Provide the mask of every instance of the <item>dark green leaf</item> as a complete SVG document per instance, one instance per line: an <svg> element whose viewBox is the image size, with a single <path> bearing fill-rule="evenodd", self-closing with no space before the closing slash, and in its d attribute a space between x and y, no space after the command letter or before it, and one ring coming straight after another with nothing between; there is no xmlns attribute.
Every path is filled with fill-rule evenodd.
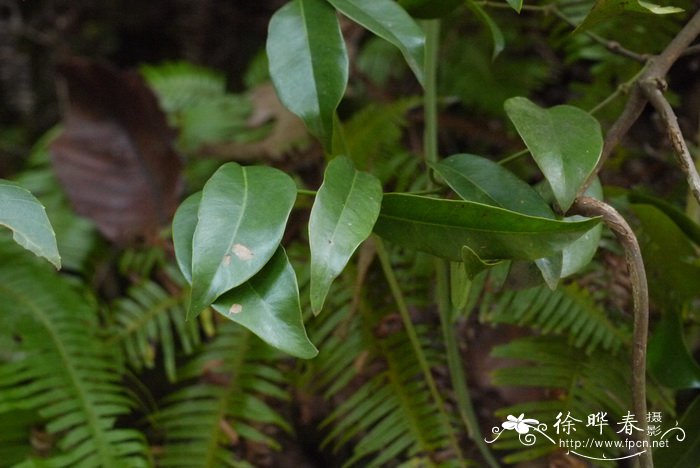
<svg viewBox="0 0 700 468"><path fill-rule="evenodd" d="M658 448L654 450L654 461L656 466L666 468L688 468L697 466L697 461L700 460L700 396L697 396L687 409L676 426L684 431L684 437L681 441L677 439L681 434L673 424L663 425L663 431L672 430L667 435L665 440L669 441L669 447Z"/></svg>
<svg viewBox="0 0 700 468"><path fill-rule="evenodd" d="M283 248L279 247L276 253L262 270L247 282L224 294L213 304L213 308L223 316L244 326L272 346L299 358L310 359L319 353L307 337L302 319L298 287L296 276Z"/></svg>
<svg viewBox="0 0 700 468"><path fill-rule="evenodd" d="M693 358L684 342L683 332L679 310L667 310L659 323L657 324L648 346L648 363L650 371L662 385L673 389L700 388L700 366Z"/></svg>
<svg viewBox="0 0 700 468"><path fill-rule="evenodd" d="M636 191L631 191L628 196L630 203L641 204L648 204L654 206L660 210L674 222L693 243L700 247L700 225L691 219L677 207L660 198L651 195Z"/></svg>
<svg viewBox="0 0 700 468"><path fill-rule="evenodd" d="M409 66L420 83L423 83L424 48L425 40L423 30L408 13L393 0L328 0L338 11L378 36L393 44L400 50Z"/></svg>
<svg viewBox="0 0 700 468"><path fill-rule="evenodd" d="M466 0L469 7L476 15L489 29L493 43L492 60L495 60L498 55L502 52L505 47L505 39L499 27L487 12L474 0Z"/></svg>
<svg viewBox="0 0 700 468"><path fill-rule="evenodd" d="M219 168L204 186L198 213L198 219L192 243L192 292L190 305L188 309L188 317L194 317L223 293L243 283L260 270L275 252L281 240L289 214L296 198L296 186L291 178L279 170L267 167L242 167L235 163L227 163Z"/></svg>
<svg viewBox="0 0 700 468"><path fill-rule="evenodd" d="M485 261L478 256L472 249L465 245L462 248L462 259L467 278L471 282L479 273L500 263L500 260L493 260Z"/></svg>
<svg viewBox="0 0 700 468"><path fill-rule="evenodd" d="M603 145L603 139L601 129L597 120L584 111L575 107L564 105L544 109L525 98L517 97L506 100L505 107L506 111L550 185L559 206L565 213L571 206L581 185L593 171L600 157Z"/></svg>
<svg viewBox="0 0 700 468"><path fill-rule="evenodd" d="M457 154L444 159L434 166L435 170L445 181L462 199L499 207L528 215L554 219L554 214L542 197L530 186L501 165L482 157L469 154Z"/></svg>
<svg viewBox="0 0 700 468"><path fill-rule="evenodd" d="M454 10L463 3L463 0L397 0L400 5L414 17L424 19L430 19L439 18L448 14Z"/></svg>
<svg viewBox="0 0 700 468"><path fill-rule="evenodd" d="M61 266L61 260L58 252L55 235L43 206L28 190L13 184L0 180L0 225L9 228L13 233L13 239L21 246L37 255L45 258L59 270Z"/></svg>
<svg viewBox="0 0 700 468"><path fill-rule="evenodd" d="M641 224L641 231L638 236L648 279L650 294L661 307L679 307L700 294L700 265L692 260L697 258L696 251L688 239L675 223L660 210L650 205L631 205Z"/></svg>
<svg viewBox="0 0 700 468"><path fill-rule="evenodd" d="M303 120L312 134L319 138L326 148L330 150L332 143L334 112L345 91L348 78L348 56L335 11L325 0L293 0L276 12L270 21L267 45L271 77L281 101L290 110Z"/></svg>
<svg viewBox="0 0 700 468"><path fill-rule="evenodd" d="M405 194L390 194L384 196L381 212L374 231L390 241L409 248L427 252L437 256L462 261L462 247L466 245L483 260L516 259L533 260L551 255L559 251L598 223L598 219L575 222L565 222L529 216L503 209L472 202L437 199Z"/></svg>
<svg viewBox="0 0 700 468"><path fill-rule="evenodd" d="M309 224L309 239L311 251L311 264L310 293L312 310L317 313L321 310L332 281L340 274L355 250L371 233L381 207L382 188L378 180L370 174L357 171L350 160L344 157L339 157L330 162L326 170L323 184L318 192L311 212Z"/></svg>
<svg viewBox="0 0 700 468"><path fill-rule="evenodd" d="M578 32L586 30L598 24L620 15L626 12L632 12L652 14L669 14L683 12L683 9L671 6L662 6L639 0L597 0L592 8L581 24L577 27L576 31Z"/></svg>

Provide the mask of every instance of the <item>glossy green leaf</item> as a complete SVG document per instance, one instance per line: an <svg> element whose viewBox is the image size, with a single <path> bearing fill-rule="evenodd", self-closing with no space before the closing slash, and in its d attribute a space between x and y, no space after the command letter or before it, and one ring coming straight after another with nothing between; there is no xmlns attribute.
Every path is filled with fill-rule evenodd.
<svg viewBox="0 0 700 468"><path fill-rule="evenodd" d="M674 222L659 209L651 205L641 204L631 206L640 222L641 228L638 234L639 243L641 248L647 275L650 293L657 303L664 308L681 306L686 302L700 296L700 266L697 262L697 255L695 249L683 232Z"/></svg>
<svg viewBox="0 0 700 468"><path fill-rule="evenodd" d="M0 226L4 226L12 231L15 242L38 256L43 257L53 264L58 270L61 266L61 261L56 242L56 237L42 204L27 190L19 186L0 180Z"/></svg>
<svg viewBox="0 0 700 468"><path fill-rule="evenodd" d="M513 211L529 215L554 219L554 214L542 197L529 185L502 166L492 161L482 157L469 154L457 154L442 160L434 166L435 170L445 181L462 199L504 208Z"/></svg>
<svg viewBox="0 0 700 468"><path fill-rule="evenodd" d="M326 170L323 183L316 196L309 220L309 238L311 253L310 293L312 310L317 314L321 309L331 284L344 268L355 250L371 233L379 212L382 198L382 188L380 182L370 174L356 170L349 158L339 157L331 161Z"/></svg>
<svg viewBox="0 0 700 468"><path fill-rule="evenodd" d="M194 317L223 293L243 283L260 270L275 252L281 240L289 214L296 198L296 185L290 177L277 169L266 167L243 167L235 163L227 163L219 168L204 186L198 211L198 219L192 242L192 290L188 317Z"/></svg>
<svg viewBox="0 0 700 468"><path fill-rule="evenodd" d="M684 341L681 319L678 310L667 310L661 320L656 326L648 346L648 363L650 372L654 375L658 382L665 386L673 389L700 388L700 367L691 355Z"/></svg>
<svg viewBox="0 0 700 468"><path fill-rule="evenodd" d="M559 206L565 213L573 202L580 187L594 169L601 155L603 144L602 131L597 120L581 109L566 105L562 105L544 109L525 98L517 97L506 101L505 110L549 183Z"/></svg>
<svg viewBox="0 0 700 468"><path fill-rule="evenodd" d="M181 272L188 283L192 284L192 242L197 222L197 215L201 199L202 193L201 191L189 196L178 208L173 218L172 229L173 242L177 264Z"/></svg>
<svg viewBox="0 0 700 468"><path fill-rule="evenodd" d="M492 60L495 60L500 53L505 49L505 39L499 27L487 12L474 0L467 0L467 4L474 13L488 28L493 42Z"/></svg>
<svg viewBox="0 0 700 468"><path fill-rule="evenodd" d="M665 440L669 440L669 446L655 449L653 454L655 466L666 468L687 468L697 466L697 461L700 460L700 395L697 395L692 403L688 406L683 415L677 423L677 427L684 431L683 437L679 440L681 433L673 422L666 420L666 424L662 424L664 432L670 430Z"/></svg>
<svg viewBox="0 0 700 468"><path fill-rule="evenodd" d="M332 147L333 121L335 110L344 94L348 78L348 56L335 11L325 0L292 0L275 13L270 21L266 48L269 60L270 74L279 97L284 105L303 120L311 133L320 139L327 150Z"/></svg>
<svg viewBox="0 0 700 468"><path fill-rule="evenodd" d="M378 36L386 40L398 48L419 82L423 83L424 70L423 72L425 49L424 51L425 39L423 30L408 13L393 0L328 0L338 11Z"/></svg>
<svg viewBox="0 0 700 468"><path fill-rule="evenodd" d="M603 225L599 224L587 232L576 241L566 247L563 251L561 278L566 278L580 271L590 263L598 249L602 235ZM597 177L585 193L588 196L601 200L603 199L603 189ZM583 218L579 216L566 217L565 220L570 221L582 220Z"/></svg>
<svg viewBox="0 0 700 468"><path fill-rule="evenodd" d="M685 11L681 8L670 6L662 6L639 0L596 0L595 4L576 30L578 32L586 30L596 25L623 14L627 12L633 12L662 15L665 14L679 13Z"/></svg>
<svg viewBox="0 0 700 468"><path fill-rule="evenodd" d="M294 356L304 359L309 359L317 355L318 351L309 340L305 331L302 317L297 280L293 269L283 248L279 247L274 255L261 271L248 281L218 298L212 308L225 317L244 326L272 346Z"/></svg>
<svg viewBox="0 0 700 468"><path fill-rule="evenodd" d="M483 260L515 259L532 260L549 256L562 249L598 223L598 219L575 222L565 222L525 215L504 209L473 202L438 199L405 194L389 194L384 196L381 211L374 230L378 234L388 240L402 246L430 253L436 256L458 261L462 260L462 247L466 245Z"/></svg>

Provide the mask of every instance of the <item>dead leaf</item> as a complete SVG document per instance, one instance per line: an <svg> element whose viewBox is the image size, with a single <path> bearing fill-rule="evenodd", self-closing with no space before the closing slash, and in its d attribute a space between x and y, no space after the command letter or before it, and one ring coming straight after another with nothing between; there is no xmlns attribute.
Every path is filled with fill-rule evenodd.
<svg viewBox="0 0 700 468"><path fill-rule="evenodd" d="M122 72L108 65L80 58L73 58L59 66L61 92L65 101L64 130L51 145L53 167L60 182L77 213L91 219L106 238L118 244L127 244L137 240L154 238L161 226L168 222L177 206L182 185L181 172L182 162L172 145L175 134L168 125L155 96L136 72Z"/></svg>

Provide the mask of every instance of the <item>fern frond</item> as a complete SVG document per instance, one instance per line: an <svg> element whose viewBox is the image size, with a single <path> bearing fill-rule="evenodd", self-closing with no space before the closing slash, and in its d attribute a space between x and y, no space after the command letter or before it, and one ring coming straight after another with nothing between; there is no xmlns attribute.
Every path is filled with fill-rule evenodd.
<svg viewBox="0 0 700 468"><path fill-rule="evenodd" d="M524 413L527 418L533 418L548 425L547 434L557 440L556 429L553 425L558 413L569 414L582 422L575 423L575 430L561 435L562 439L585 441L589 439L612 441L619 440L614 423L631 408L630 387L626 377L629 373L626 357L600 350L584 355L568 344L565 337L547 337L539 336L518 339L494 348L491 356L526 361L526 363L496 370L493 374L493 383L498 386L541 388L557 394L557 398L520 404L499 410L497 414L505 420L506 416ZM558 445L554 445L543 437L538 437L536 444L531 447L524 447L513 430L507 432L493 445L497 448L515 450L514 454L505 457L504 461L511 463L533 459L558 449ZM587 416L601 411L607 413L608 426L604 426L602 436L598 427L587 425ZM599 448L594 456L613 458L620 455L620 450L613 447Z"/></svg>
<svg viewBox="0 0 700 468"><path fill-rule="evenodd" d="M544 334L565 334L569 336L571 345L578 348L585 348L586 353L590 353L599 348L615 352L629 340L629 333L612 322L604 309L595 302L588 291L573 283L559 288L553 291L544 285L523 290L509 290L502 293L486 293L492 297L484 297L484 302L492 305L480 309L480 320L491 323L503 323L530 327Z"/></svg>
<svg viewBox="0 0 700 468"><path fill-rule="evenodd" d="M365 168L373 166L383 159L389 159L381 157L391 153L395 153L399 146L404 129L407 123L406 114L410 109L420 104L420 97L402 99L386 104L371 103L354 114L346 123L344 129L348 143L348 150L359 167Z"/></svg>
<svg viewBox="0 0 700 468"><path fill-rule="evenodd" d="M132 404L120 383L121 375L117 360L100 339L96 310L60 276L4 244L0 242L0 257L4 261L0 270L0 329L16 338L14 346L5 346L0 363L0 414L20 410L36 410L45 422L47 432L57 436L58 442L51 464L58 467L93 466L113 467L130 466L147 466L146 445L140 432L115 428L116 418L129 412Z"/></svg>
<svg viewBox="0 0 700 468"><path fill-rule="evenodd" d="M186 62L176 62L153 66L143 66L141 72L157 95L160 103L170 120L179 130L179 145L186 150L198 149L203 143L226 140L238 140L242 135L250 132L246 124L248 118L252 111L251 103L247 97L226 92L224 75L216 71L196 66Z"/></svg>
<svg viewBox="0 0 700 468"><path fill-rule="evenodd" d="M108 343L121 345L128 362L137 372L144 368L153 368L156 361L156 348L159 344L167 377L172 383L177 379L176 362L177 347L175 341L175 335L185 356L191 354L200 344L200 331L197 320L185 321L186 296L184 287L173 293L166 291L161 285L150 279L145 279L133 286L127 291L127 296L116 301L111 308L111 318L113 322Z"/></svg>
<svg viewBox="0 0 700 468"><path fill-rule="evenodd" d="M142 75L157 94L161 106L166 113L174 113L196 105L200 101L218 98L225 93L226 82L225 77L222 73L186 62L167 62L159 65L146 65L141 67L140 71Z"/></svg>
<svg viewBox="0 0 700 468"><path fill-rule="evenodd" d="M263 426L274 426L291 432L290 424L266 403L267 399L288 400L289 396L285 388L286 378L276 366L279 354L236 323L226 322L220 325L216 338L206 345L202 353L182 369L182 377L194 382L166 397L165 407L153 417L163 430L165 442L158 466L169 467L186 467L251 466L236 456L236 449L245 440L263 444L279 450L279 444L262 430Z"/></svg>
<svg viewBox="0 0 700 468"><path fill-rule="evenodd" d="M366 304L361 304L358 311L351 315L352 292L351 275L345 274L337 280L322 319L311 323L309 329L312 338L319 346L320 353L314 360L304 364L307 368L301 385L308 391L321 392L326 400L340 402L333 412L322 422L321 429L327 434L323 443L337 451L346 446L352 446L352 454L344 466L382 466L388 462L422 456L435 457L435 453L447 453L454 463L464 462L451 449L451 440L455 438L453 421L447 420L436 404L424 379L414 351L399 322L387 321L398 326L398 331L391 325L383 332L381 321L387 319L385 313L373 310ZM416 330L430 366L434 367L441 363L442 355L432 346L428 326L417 326Z"/></svg>

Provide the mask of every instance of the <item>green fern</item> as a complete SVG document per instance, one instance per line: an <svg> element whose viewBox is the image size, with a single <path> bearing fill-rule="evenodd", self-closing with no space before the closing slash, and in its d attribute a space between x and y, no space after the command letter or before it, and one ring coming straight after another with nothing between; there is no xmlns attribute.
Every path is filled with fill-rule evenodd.
<svg viewBox="0 0 700 468"><path fill-rule="evenodd" d="M143 66L141 72L158 96L161 105L173 125L179 129L179 146L186 151L197 150L202 144L224 140L238 140L248 133L246 122L252 110L250 102L246 97L226 92L225 78L223 74L218 72L184 62L176 62L153 66Z"/></svg>
<svg viewBox="0 0 700 468"><path fill-rule="evenodd" d="M515 340L495 348L492 353L494 357L527 361L525 365L517 365L496 370L493 374L493 383L499 386L540 388L557 394L556 398L525 403L501 409L497 413L504 421L507 415L523 414L548 425L547 433L556 440L554 424L557 413L570 414L582 422L576 423L576 430L560 438L583 441L588 438L600 440L613 441L620 439L614 430L615 424L631 407L630 386L625 376L629 375L628 358L621 353L614 355L602 350L584 356L575 348L569 345L564 337L529 337ZM556 450L558 446L540 436L532 447L524 447L514 431L504 431L495 444L496 448L516 451L503 459L507 463L515 463L536 458ZM604 426L602 436L596 426L587 427L587 416L603 411L608 414L609 426ZM620 455L620 449L602 448L593 456L613 458Z"/></svg>
<svg viewBox="0 0 700 468"><path fill-rule="evenodd" d="M343 466L382 466L390 461L426 458L426 466L437 465L436 454L440 453L446 460L442 466L461 466L466 463L451 442L458 438L453 421L445 418L433 399L422 375L414 350L400 324L367 304L360 303L358 310L351 315L353 280L351 271L338 279L322 319L312 324L310 331L313 340L319 344L320 353L314 360L304 364L306 368L300 383L306 391L319 392L329 401L340 401L339 405L322 423L321 430L327 434L323 444L337 451L346 446L352 446L352 454ZM416 330L431 368L441 364L442 355L432 344L428 326L417 326Z"/></svg>
<svg viewBox="0 0 700 468"><path fill-rule="evenodd" d="M174 293L166 291L161 285L150 279L144 279L129 289L126 296L117 300L111 308L111 319L113 323L108 344L120 344L128 362L137 372L144 368L154 368L156 361L156 348L159 344L166 374L171 383L177 379L176 355L178 350L175 341L176 335L185 356L190 354L200 345L200 329L197 321L185 321L185 312L186 302L185 289L172 278L176 275L170 275L170 280L177 289Z"/></svg>
<svg viewBox="0 0 700 468"><path fill-rule="evenodd" d="M587 291L573 283L559 288L553 291L544 285L523 290L509 290L483 299L491 307L480 307L480 319L485 322L494 323L503 323L530 327L544 334L565 334L569 336L571 345L578 348L585 348L586 353L590 353L599 347L614 352L630 340L628 332L612 322L604 311L593 299ZM495 294L487 293L487 297Z"/></svg>
<svg viewBox="0 0 700 468"><path fill-rule="evenodd" d="M57 443L51 452L50 467L101 466L106 467L147 466L146 445L142 435L135 430L119 429L115 424L116 418L129 413L132 403L120 384L121 370L113 353L101 340L95 305L88 298L74 289L60 276L1 242L0 254L4 264L0 268L0 328L15 339L4 343L0 355L0 413L13 414L18 410L36 410L46 425L46 431L57 436Z"/></svg>
<svg viewBox="0 0 700 468"><path fill-rule="evenodd" d="M161 467L186 467L251 466L237 455L242 441L260 443L276 449L280 448L276 441L261 430L261 426L274 426L291 432L290 424L265 402L269 399L288 400L289 396L284 387L287 379L277 367L279 354L236 323L227 322L220 325L215 339L206 345L202 353L189 364L181 369L181 378L190 383L166 397L163 409L154 414L154 420L163 433L165 441L158 463Z"/></svg>

